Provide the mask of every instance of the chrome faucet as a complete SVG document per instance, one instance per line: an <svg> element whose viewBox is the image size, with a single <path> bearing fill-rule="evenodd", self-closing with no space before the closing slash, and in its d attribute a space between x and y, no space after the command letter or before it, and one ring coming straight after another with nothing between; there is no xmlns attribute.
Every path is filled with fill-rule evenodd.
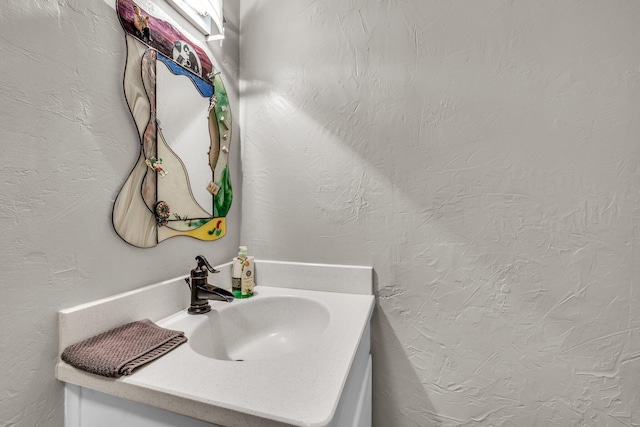
<svg viewBox="0 0 640 427"><path fill-rule="evenodd" d="M208 272L217 273L220 271L213 269L204 256L199 255L195 258L198 264L196 268L191 270L190 279L184 278L191 290L191 299L190 306L188 310L188 314L201 314L209 312L211 309L208 300L215 300L231 302L234 298L232 293L221 288L208 284Z"/></svg>

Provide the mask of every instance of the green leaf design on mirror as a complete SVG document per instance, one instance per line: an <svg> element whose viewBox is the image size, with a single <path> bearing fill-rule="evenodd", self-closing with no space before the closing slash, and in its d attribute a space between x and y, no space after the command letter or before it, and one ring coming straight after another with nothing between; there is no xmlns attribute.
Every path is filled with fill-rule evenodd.
<svg viewBox="0 0 640 427"><path fill-rule="evenodd" d="M220 187L220 189L218 193L214 199L214 217L225 217L229 210L232 203L233 196L231 183L229 177L228 168L226 165L222 172Z"/></svg>

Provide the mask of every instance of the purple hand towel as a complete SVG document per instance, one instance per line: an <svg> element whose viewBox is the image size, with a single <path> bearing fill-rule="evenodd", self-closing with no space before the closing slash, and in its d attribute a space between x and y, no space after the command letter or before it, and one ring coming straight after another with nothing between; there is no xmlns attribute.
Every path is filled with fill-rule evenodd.
<svg viewBox="0 0 640 427"><path fill-rule="evenodd" d="M62 360L75 367L94 374L109 377L118 377L122 375L130 375L135 369L160 357L187 341L183 332L162 328L147 319L126 324L67 347L61 355Z"/></svg>

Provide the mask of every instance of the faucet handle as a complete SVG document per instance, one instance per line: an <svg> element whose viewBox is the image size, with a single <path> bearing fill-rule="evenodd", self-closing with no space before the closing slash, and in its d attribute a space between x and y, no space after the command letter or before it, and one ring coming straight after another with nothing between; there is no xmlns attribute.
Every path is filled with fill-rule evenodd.
<svg viewBox="0 0 640 427"><path fill-rule="evenodd" d="M203 255L199 255L195 257L196 261L198 262L196 271L197 270L202 271L204 271L203 267L206 268L209 272L214 273L218 273L219 271L214 269L209 263Z"/></svg>

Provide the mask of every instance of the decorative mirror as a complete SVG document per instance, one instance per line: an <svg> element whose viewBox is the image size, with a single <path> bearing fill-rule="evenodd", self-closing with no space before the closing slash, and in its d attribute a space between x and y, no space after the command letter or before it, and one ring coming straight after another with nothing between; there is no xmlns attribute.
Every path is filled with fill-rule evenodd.
<svg viewBox="0 0 640 427"><path fill-rule="evenodd" d="M118 235L133 246L148 248L171 237L186 236L202 240L216 240L226 234L226 217L233 198L228 168L228 158L231 139L231 118L227 95L222 81L205 50L169 21L152 15L132 0L116 0L116 10L126 38L127 56L124 73L124 94L138 131L139 157L133 169L116 198L113 211L113 224Z"/></svg>

